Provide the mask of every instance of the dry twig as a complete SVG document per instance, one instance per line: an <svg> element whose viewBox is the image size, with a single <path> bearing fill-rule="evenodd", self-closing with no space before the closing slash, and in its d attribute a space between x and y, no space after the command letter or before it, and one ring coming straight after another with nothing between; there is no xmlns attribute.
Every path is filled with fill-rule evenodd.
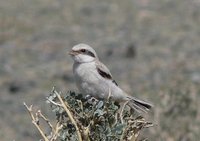
<svg viewBox="0 0 200 141"><path fill-rule="evenodd" d="M76 122L73 117L73 116L70 111L67 107L70 107L68 106L66 101L64 102L61 97L60 94L59 95L57 91L55 91L55 93L61 103L62 107L64 108L66 112L69 117L70 120L75 127L77 133L78 139L80 141L82 141L81 133L80 132Z"/></svg>
<svg viewBox="0 0 200 141"><path fill-rule="evenodd" d="M49 141L49 140L44 133L38 124L38 116L36 113L36 117L34 116L32 108L33 107L32 104L29 108L25 102L24 101L24 105L28 111L31 117L32 121L32 122L38 130L45 141Z"/></svg>

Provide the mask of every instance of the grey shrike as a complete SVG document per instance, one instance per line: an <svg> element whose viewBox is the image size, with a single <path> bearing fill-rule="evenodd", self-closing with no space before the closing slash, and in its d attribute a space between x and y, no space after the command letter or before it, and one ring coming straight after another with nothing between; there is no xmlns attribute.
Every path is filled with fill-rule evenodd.
<svg viewBox="0 0 200 141"><path fill-rule="evenodd" d="M109 92L111 93L111 98L115 101L122 103L128 102L128 105L132 108L137 111L147 112L153 106L149 103L143 101L129 95L121 89L113 78L109 70L104 64L100 62L96 53L94 49L88 45L84 44L77 44L79 45L75 45L69 53L73 59L74 61L73 67L73 71L75 78L76 84L80 92L85 96L89 94L90 95L98 99L104 99L108 98Z"/></svg>

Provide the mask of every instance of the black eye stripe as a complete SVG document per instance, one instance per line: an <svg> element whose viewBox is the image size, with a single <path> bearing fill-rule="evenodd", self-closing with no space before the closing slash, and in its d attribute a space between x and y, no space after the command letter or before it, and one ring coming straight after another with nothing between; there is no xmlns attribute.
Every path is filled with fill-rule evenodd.
<svg viewBox="0 0 200 141"><path fill-rule="evenodd" d="M84 49L79 50L82 52L86 52L86 50Z"/></svg>
<svg viewBox="0 0 200 141"><path fill-rule="evenodd" d="M86 54L92 57L95 57L94 53L93 53L90 51L85 49L81 49L79 52L83 54Z"/></svg>
<svg viewBox="0 0 200 141"><path fill-rule="evenodd" d="M86 54L90 56L95 57L95 56L92 52L88 51L86 51Z"/></svg>

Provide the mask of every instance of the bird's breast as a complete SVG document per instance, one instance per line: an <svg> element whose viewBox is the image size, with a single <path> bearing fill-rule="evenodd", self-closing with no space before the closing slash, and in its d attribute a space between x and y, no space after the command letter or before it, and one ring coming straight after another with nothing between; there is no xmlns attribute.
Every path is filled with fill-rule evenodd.
<svg viewBox="0 0 200 141"><path fill-rule="evenodd" d="M102 76L98 74L95 64L88 64L84 63L82 64L74 65L73 69L77 86L81 93L82 92L84 94L89 94L97 98L106 98L108 97L109 89L111 90L112 95L115 95L115 99L118 100L122 99L124 97L123 92L113 81L102 77Z"/></svg>
<svg viewBox="0 0 200 141"><path fill-rule="evenodd" d="M88 82L97 80L96 72L97 73L96 71L95 73L96 69L95 66L91 64L90 66L88 63L84 63L79 65L74 66L74 72L75 78L76 76L79 80L83 81L87 81Z"/></svg>
<svg viewBox="0 0 200 141"><path fill-rule="evenodd" d="M87 89L87 87L91 87L95 84L98 83L99 79L97 76L96 72L94 71L96 70L95 65L86 63L82 63L84 64L74 65L74 69L73 69L74 71L75 79L78 86L78 87L82 88Z"/></svg>

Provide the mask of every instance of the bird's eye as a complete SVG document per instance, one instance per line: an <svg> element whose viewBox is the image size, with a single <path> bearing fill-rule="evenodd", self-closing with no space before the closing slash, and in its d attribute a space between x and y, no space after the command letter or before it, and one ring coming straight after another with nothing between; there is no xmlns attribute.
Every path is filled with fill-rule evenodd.
<svg viewBox="0 0 200 141"><path fill-rule="evenodd" d="M85 49L81 49L81 52L86 52L86 50Z"/></svg>

